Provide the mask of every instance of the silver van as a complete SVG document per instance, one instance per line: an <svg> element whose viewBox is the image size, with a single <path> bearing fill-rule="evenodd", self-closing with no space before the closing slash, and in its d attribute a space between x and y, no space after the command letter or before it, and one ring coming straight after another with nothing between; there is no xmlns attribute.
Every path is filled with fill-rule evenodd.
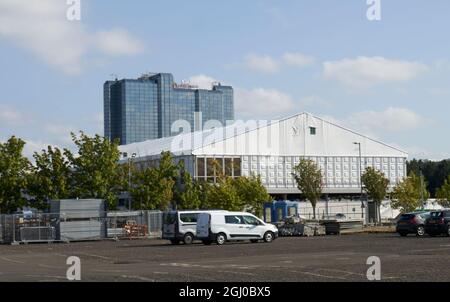
<svg viewBox="0 0 450 302"><path fill-rule="evenodd" d="M196 238L196 232L198 215L201 213L220 212L222 211L218 210L193 210L191 211L169 211L164 213L163 216L162 239L170 240L171 244L178 244L183 241L187 245L191 244Z"/></svg>

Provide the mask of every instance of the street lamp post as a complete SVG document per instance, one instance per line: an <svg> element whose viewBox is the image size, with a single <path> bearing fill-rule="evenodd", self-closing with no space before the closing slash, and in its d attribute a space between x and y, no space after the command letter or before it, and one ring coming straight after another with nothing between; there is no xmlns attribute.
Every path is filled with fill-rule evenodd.
<svg viewBox="0 0 450 302"><path fill-rule="evenodd" d="M131 157L128 161L128 195L129 211L131 212L131 178L131 168L132 160L136 157L136 153L133 153Z"/></svg>
<svg viewBox="0 0 450 302"><path fill-rule="evenodd" d="M128 189L128 208L130 212L131 210L131 194L130 190L131 186L131 168L132 160L136 157L136 153L132 153L131 159L130 157L129 159L128 157L128 153L126 152L121 152L120 155L124 158L128 158Z"/></svg>
<svg viewBox="0 0 450 302"><path fill-rule="evenodd" d="M363 192L362 173L362 160L361 143L359 142L353 142L354 145L358 145L359 157L359 176L360 192L361 206L362 210L364 208L363 196ZM364 218L364 212L362 211L362 218Z"/></svg>

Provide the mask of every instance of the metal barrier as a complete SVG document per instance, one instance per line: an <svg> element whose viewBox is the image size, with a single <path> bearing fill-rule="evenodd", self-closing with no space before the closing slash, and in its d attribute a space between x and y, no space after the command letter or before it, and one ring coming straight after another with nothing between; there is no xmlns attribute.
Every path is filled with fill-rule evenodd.
<svg viewBox="0 0 450 302"><path fill-rule="evenodd" d="M359 203L358 205L344 203L341 205L329 205L328 207L321 205L316 207L316 219L331 219L354 220L361 220L365 221L366 217L366 213L365 208L361 208ZM299 214L304 217L308 219L313 219L313 213L312 206L309 204L302 206L299 210Z"/></svg>
<svg viewBox="0 0 450 302"><path fill-rule="evenodd" d="M16 214L10 215L0 215L0 243L14 244L38 242L50 242L61 241L65 242L91 240L100 240L110 238L118 240L120 239L147 238L161 237L162 219L162 211L137 211L135 212L111 212L101 213L96 217L85 216L82 212L69 216L63 213L39 213L31 215Z"/></svg>

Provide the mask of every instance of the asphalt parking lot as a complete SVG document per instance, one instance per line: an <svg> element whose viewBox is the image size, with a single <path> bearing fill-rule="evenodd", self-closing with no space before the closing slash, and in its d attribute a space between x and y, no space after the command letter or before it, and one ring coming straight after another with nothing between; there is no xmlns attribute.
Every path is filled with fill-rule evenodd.
<svg viewBox="0 0 450 302"><path fill-rule="evenodd" d="M280 238L269 244L263 243L230 243L223 246L198 244L173 246L162 240L133 240L71 243L67 244L34 244L15 246L0 246L0 281L66 281L66 259L70 256L78 256L81 260L81 269L82 281L118 281L122 282L139 281L181 281L185 282L208 281L257 281L367 281L366 274L368 267L366 261L369 256L378 256L381 260L381 275L383 281L450 281L450 237L420 238L413 236L402 238L394 234L355 234L338 236Z"/></svg>

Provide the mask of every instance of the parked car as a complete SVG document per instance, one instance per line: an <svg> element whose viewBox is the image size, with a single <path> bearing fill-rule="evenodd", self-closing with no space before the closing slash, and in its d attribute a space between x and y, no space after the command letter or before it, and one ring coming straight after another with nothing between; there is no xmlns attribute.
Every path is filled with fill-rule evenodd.
<svg viewBox="0 0 450 302"><path fill-rule="evenodd" d="M179 244L181 241L188 245L193 243L196 238L196 234L197 218L200 213L209 212L214 212L212 211L203 211L168 211L163 214L162 239L167 239L173 244Z"/></svg>
<svg viewBox="0 0 450 302"><path fill-rule="evenodd" d="M197 226L197 238L203 241L203 243L208 245L215 242L219 245L223 245L227 241L236 241L249 240L254 243L263 240L266 242L271 242L278 237L278 230L275 225L264 222L252 214L244 212L212 212L208 213L202 213L198 215Z"/></svg>
<svg viewBox="0 0 450 302"><path fill-rule="evenodd" d="M426 220L425 227L426 233L432 236L443 234L450 236L450 210L441 210L439 211L435 211L431 212L430 217Z"/></svg>
<svg viewBox="0 0 450 302"><path fill-rule="evenodd" d="M418 236L425 236L425 223L426 219L430 216L430 212L414 212L412 213L401 214L397 221L396 228L396 232L402 236L406 236L409 234L415 234Z"/></svg>

